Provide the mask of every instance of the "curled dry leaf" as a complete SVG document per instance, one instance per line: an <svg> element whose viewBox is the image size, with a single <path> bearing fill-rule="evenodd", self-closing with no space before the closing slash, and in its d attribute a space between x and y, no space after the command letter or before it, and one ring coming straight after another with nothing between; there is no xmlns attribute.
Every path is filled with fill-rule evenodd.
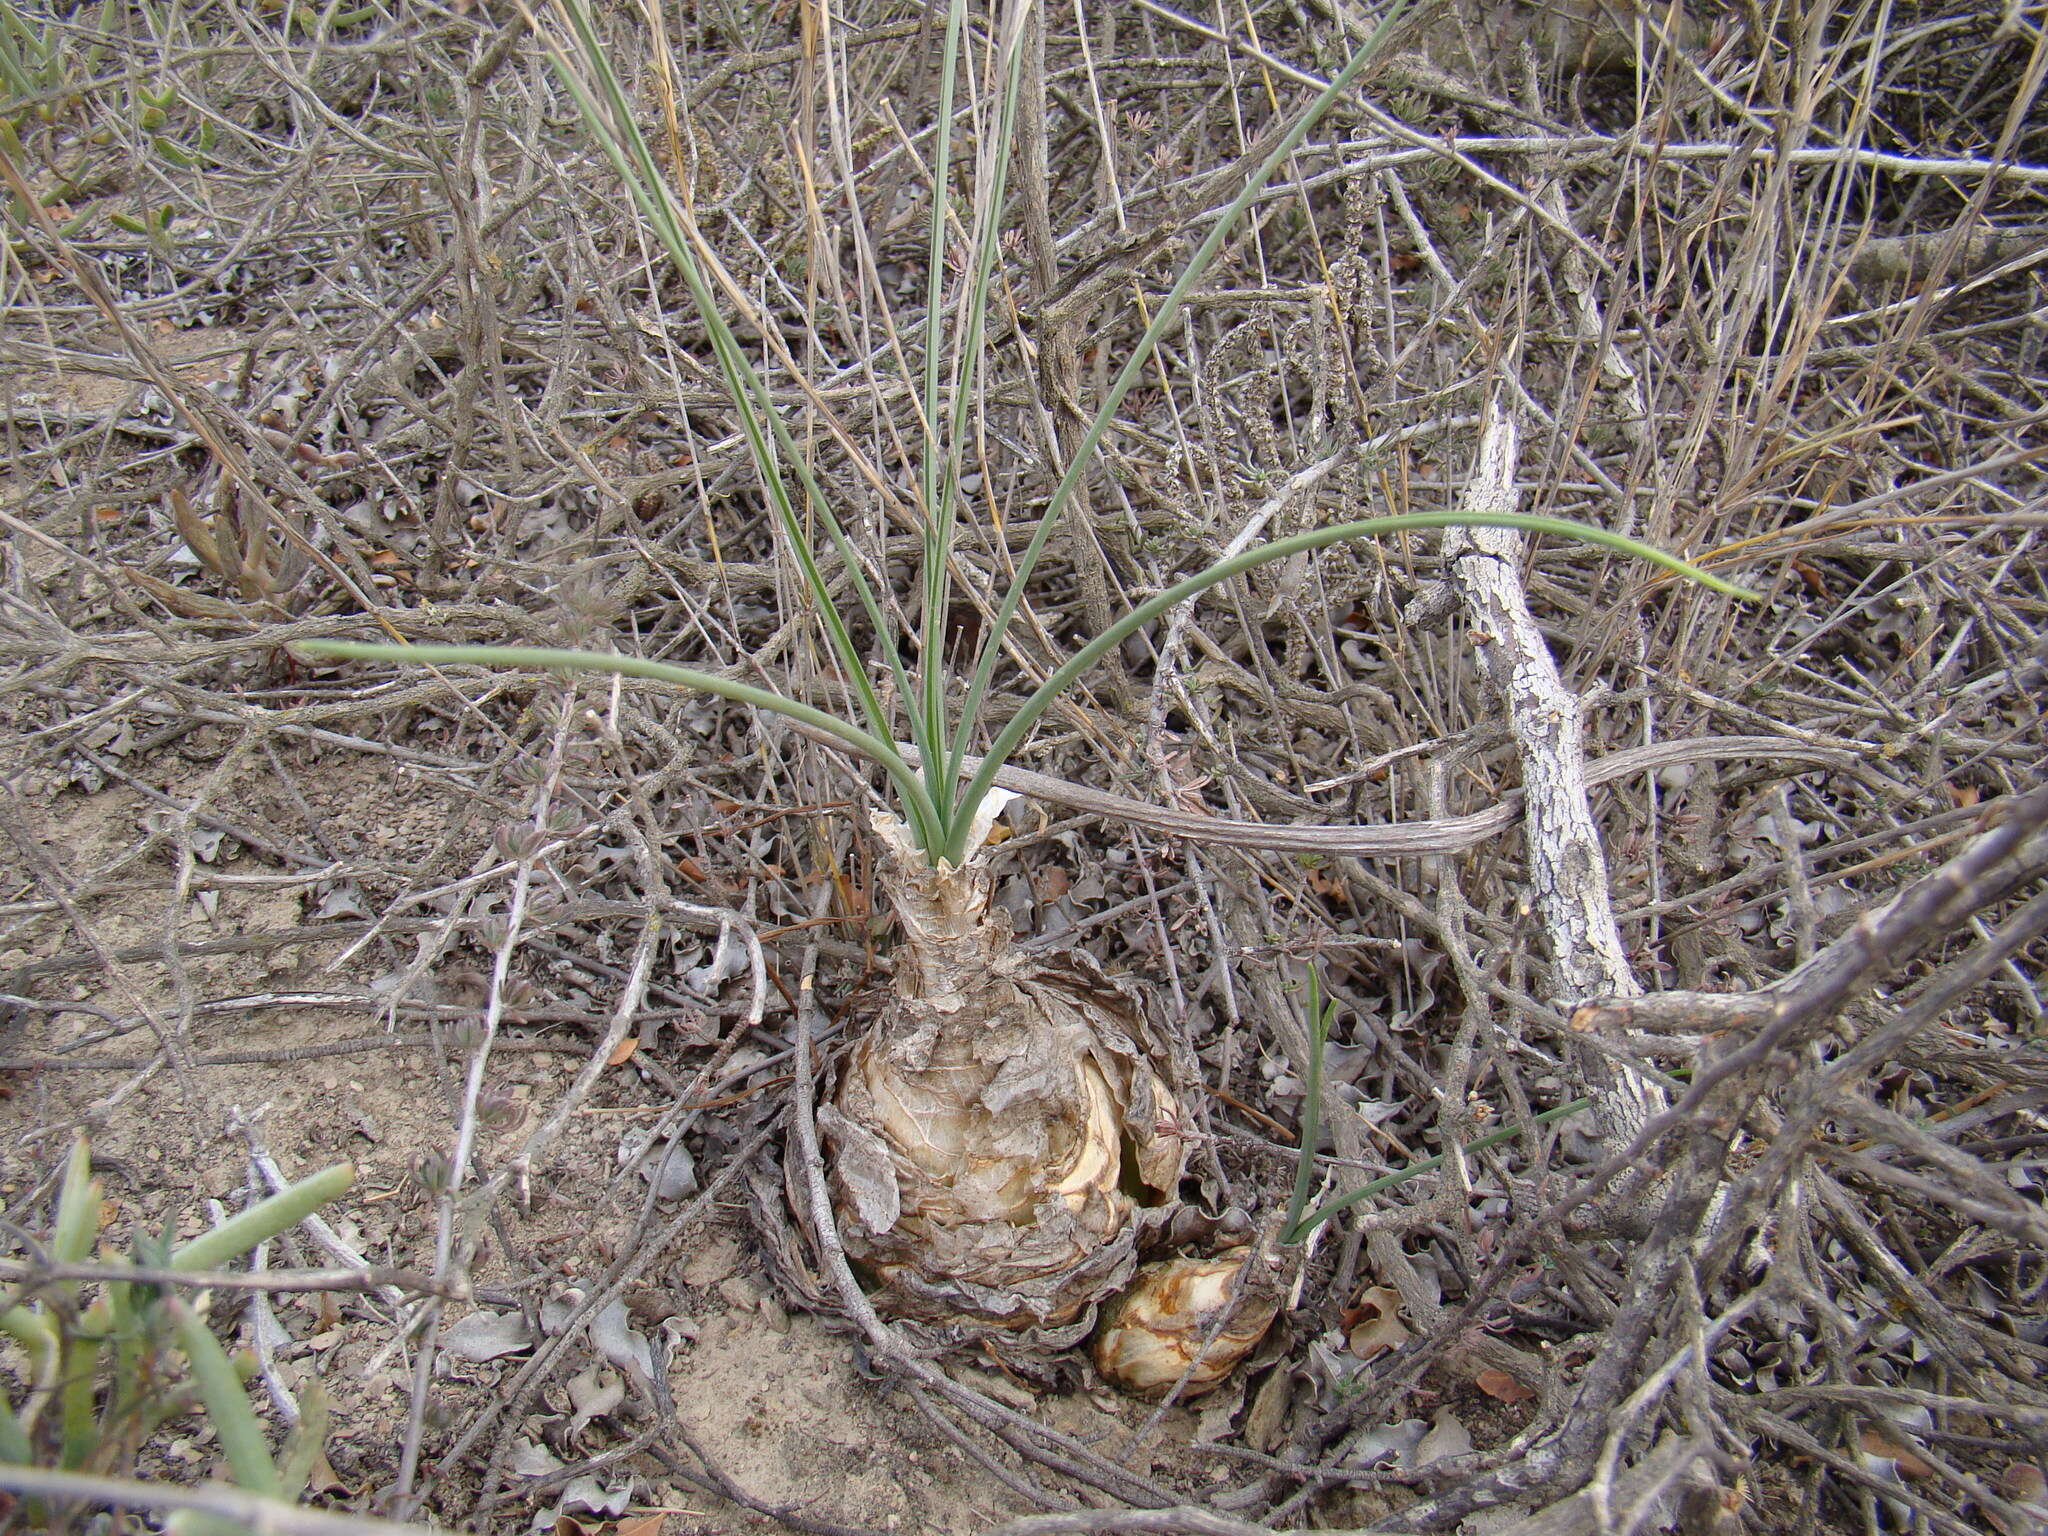
<svg viewBox="0 0 2048 1536"><path fill-rule="evenodd" d="M1346 1464L1360 1467L1397 1466L1411 1469L1416 1451L1432 1427L1418 1417L1362 1431L1355 1436L1345 1457Z"/></svg>
<svg viewBox="0 0 2048 1536"><path fill-rule="evenodd" d="M535 1341L523 1315L478 1309L440 1333L440 1348L461 1359L479 1363L530 1348Z"/></svg>
<svg viewBox="0 0 2048 1536"><path fill-rule="evenodd" d="M2013 1463L1998 1478L1998 1492L2015 1507L2011 1516L1985 1506L1981 1511L1990 1525L2004 1536L2048 1536L2048 1479L2040 1466L2032 1463Z"/></svg>
<svg viewBox="0 0 2048 1536"><path fill-rule="evenodd" d="M1511 1405L1532 1399L1537 1395L1534 1390L1507 1372L1492 1367L1478 1372L1473 1383L1490 1396L1503 1403Z"/></svg>
<svg viewBox="0 0 2048 1536"><path fill-rule="evenodd" d="M1469 1430L1447 1409L1439 1411L1431 1423L1414 1418L1359 1432L1345 1458L1348 1464L1365 1467L1392 1466L1406 1472L1415 1472L1435 1462L1471 1453L1473 1445Z"/></svg>
<svg viewBox="0 0 2048 1536"><path fill-rule="evenodd" d="M653 1358L650 1344L645 1337L631 1327L624 1301L615 1300L596 1310L588 1323L591 1341L609 1362L628 1372L636 1372L643 1382L652 1379Z"/></svg>
<svg viewBox="0 0 2048 1536"><path fill-rule="evenodd" d="M622 1135L618 1155L621 1166L632 1166L655 1190L658 1200L676 1200L693 1193L698 1187L694 1159L680 1139L656 1138L652 1126L629 1130Z"/></svg>
<svg viewBox="0 0 2048 1536"><path fill-rule="evenodd" d="M1470 1454L1474 1448L1470 1433L1449 1410L1445 1409L1437 1414L1430 1429L1417 1445L1413 1454L1413 1468L1419 1469L1437 1461Z"/></svg>
<svg viewBox="0 0 2048 1536"><path fill-rule="evenodd" d="M584 1299L584 1293L580 1288L572 1286L565 1288L555 1296L543 1301L538 1312L543 1331L550 1336L562 1333L568 1326L571 1318L575 1316Z"/></svg>
<svg viewBox="0 0 2048 1536"><path fill-rule="evenodd" d="M1186 1375L1183 1400L1214 1390L1259 1342L1279 1312L1279 1298L1247 1246L1212 1258L1178 1258L1142 1265L1130 1287L1106 1308L1093 1342L1093 1358L1103 1376L1121 1389L1142 1397L1161 1397Z"/></svg>
<svg viewBox="0 0 2048 1536"><path fill-rule="evenodd" d="M1389 1287L1372 1287L1363 1292L1355 1303L1339 1317L1350 1353L1360 1360L1369 1360L1406 1342L1412 1335L1400 1318L1401 1298L1399 1292Z"/></svg>
<svg viewBox="0 0 2048 1536"><path fill-rule="evenodd" d="M557 1509L558 1514L576 1513L607 1518L618 1518L631 1506L636 1481L630 1476L622 1483L608 1484L595 1474L587 1474L571 1480L564 1488Z"/></svg>
<svg viewBox="0 0 2048 1536"><path fill-rule="evenodd" d="M519 1437L514 1443L508 1462L509 1468L515 1475L532 1478L548 1476L562 1468L565 1464L544 1446L526 1437Z"/></svg>
<svg viewBox="0 0 2048 1536"><path fill-rule="evenodd" d="M596 1418L612 1413L623 1403L625 1395L624 1384L615 1372L590 1366L572 1378L566 1386L574 1413L568 1432L569 1442L575 1443L583 1428Z"/></svg>
<svg viewBox="0 0 2048 1536"><path fill-rule="evenodd" d="M310 1495L332 1495L346 1497L357 1491L342 1479L333 1467L323 1447L315 1447L305 1483L305 1494Z"/></svg>

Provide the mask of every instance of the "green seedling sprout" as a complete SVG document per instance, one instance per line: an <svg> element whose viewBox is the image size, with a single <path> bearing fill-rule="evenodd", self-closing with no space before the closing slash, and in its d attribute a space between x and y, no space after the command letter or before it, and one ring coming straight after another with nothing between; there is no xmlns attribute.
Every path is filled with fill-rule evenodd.
<svg viewBox="0 0 2048 1536"><path fill-rule="evenodd" d="M1283 1242L1300 1243L1314 1227L1303 1222L1312 1190L1315 1158L1321 1138L1321 1097L1324 1056L1335 1004L1323 999L1320 968L1312 966L1308 970L1306 1020L1309 1038L1309 1052L1306 1064L1304 1102L1293 1186L1283 1229Z"/></svg>
<svg viewBox="0 0 2048 1536"><path fill-rule="evenodd" d="M283 1488L261 1426L249 1404L246 1389L229 1356L207 1324L203 1313L182 1297L169 1297L162 1303L179 1346L187 1360L200 1397L215 1428L232 1482L257 1493L276 1498Z"/></svg>
<svg viewBox="0 0 2048 1536"><path fill-rule="evenodd" d="M62 71L51 45L40 28L31 26L18 9L6 0L0 0L0 83L13 98L29 98L56 87L62 81Z"/></svg>
<svg viewBox="0 0 2048 1536"><path fill-rule="evenodd" d="M99 1294L87 1304L86 1286L77 1280L53 1280L0 1297L0 1330L21 1346L27 1358L27 1389L19 1403L0 1395L0 1460L26 1466L47 1456L65 1471L121 1472L143 1442L162 1424L195 1406L203 1410L217 1435L232 1481L252 1492L277 1499L301 1492L326 1422L325 1399L310 1393L281 1467L273 1457L236 1362L210 1330L202 1297L170 1294L166 1286L110 1278L96 1283ZM344 1164L316 1173L180 1245L144 1232L135 1238L134 1259L139 1268L207 1272L234 1262L347 1190L354 1168ZM99 1232L103 1188L91 1173L90 1143L80 1136L67 1157L51 1233L42 1250L55 1265L89 1263ZM181 1516L175 1527L196 1536L227 1529L221 1522ZM183 1377L168 1363L171 1353L184 1359ZM31 1508L31 1515L46 1527L50 1511Z"/></svg>
<svg viewBox="0 0 2048 1536"><path fill-rule="evenodd" d="M1321 1135L1321 1096L1324 1056L1336 1005L1323 997L1320 971L1312 966L1308 972L1306 1016L1311 1047L1305 1075L1305 1095L1293 1188L1282 1231L1282 1242L1300 1243L1325 1222L1369 1198L1442 1168L1447 1157L1440 1153L1379 1177L1309 1211L1315 1158ZM1502 1145L1522 1134L1523 1127L1503 1126L1461 1146L1466 1156ZM1531 1117L1530 1127L1550 1124L1591 1107L1592 1099L1580 1096Z"/></svg>
<svg viewBox="0 0 2048 1536"><path fill-rule="evenodd" d="M922 608L918 676L913 678L863 562L721 309L716 294L736 290L644 137L585 0L552 0L558 31L528 16L582 117L680 276L708 337L765 495L817 610L832 655L857 705L858 719L841 718L768 689L684 667L612 654L532 648L300 641L294 647L312 657L599 672L673 683L782 715L820 730L885 770L919 847L934 864L963 862L978 812L1000 770L1060 694L1108 652L1176 604L1267 563L1343 541L1427 528L1493 526L1580 540L1648 561L1726 595L1753 599L1756 594L1662 551L1600 528L1559 519L1512 513L1424 512L1343 523L1264 543L1181 581L1129 611L1052 674L998 733L971 777L964 769L1000 652L1036 565L1129 393L1180 314L1184 301L1247 210L1325 112L1385 47L1409 5L1398 3L1280 138L1202 239L1122 367L1047 503L980 644L963 702L952 720L943 654L964 447L990 288L1024 46L1024 7L1007 8L993 44L1001 89L972 225L964 296L955 309L950 361L943 340L952 112L967 5L956 0L948 8L934 165L921 407ZM820 528L839 561L903 707L917 766L896 745L896 720L884 704L813 550L811 527Z"/></svg>

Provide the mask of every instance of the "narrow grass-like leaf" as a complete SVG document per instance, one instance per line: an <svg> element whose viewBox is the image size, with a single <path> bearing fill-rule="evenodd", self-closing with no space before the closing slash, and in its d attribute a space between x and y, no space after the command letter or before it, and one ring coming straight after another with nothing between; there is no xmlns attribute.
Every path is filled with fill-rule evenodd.
<svg viewBox="0 0 2048 1536"><path fill-rule="evenodd" d="M969 266L959 323L953 334L948 406L942 414L938 384L939 336L936 301L943 258L943 203L935 198L928 289L933 298L926 326L927 461L923 479L928 510L921 684L926 718L925 732L918 737L928 789L946 817L952 816L955 782L949 748L951 731L946 716L945 627L951 611L950 562L957 535L961 472L979 369L1016 124L1030 0L1019 0L1005 8L995 52L998 81L995 134L980 150L975 213L969 240ZM952 117L947 105L940 114L942 136ZM965 12L964 0L955 0L955 12Z"/></svg>
<svg viewBox="0 0 2048 1536"><path fill-rule="evenodd" d="M1301 1225L1313 1185L1314 1165L1321 1138L1321 1096L1325 1050L1334 1007L1322 999L1320 969L1312 965L1308 970L1306 1019L1308 1024L1309 1054L1305 1070L1305 1093L1294 1181L1283 1229L1284 1241L1300 1242L1310 1229Z"/></svg>
<svg viewBox="0 0 2048 1536"><path fill-rule="evenodd" d="M1259 545L1180 581L1134 607L1054 671L998 733L969 784L960 792L954 819L964 830L1001 769L1052 703L1113 648L1177 604L1235 576L1271 562L1347 540L1417 529L1456 526L1500 527L1577 539L1626 553L1678 573L1726 595L1757 601L1757 595L1665 552L1602 528L1533 514L1456 511L1400 514L1328 526ZM956 862L965 855L964 838L958 830L945 855Z"/></svg>
<svg viewBox="0 0 2048 1536"><path fill-rule="evenodd" d="M102 0L94 33L94 39L88 46L83 57L82 75L86 80L97 76L106 51L104 39L118 34L118 19L122 10L122 0Z"/></svg>
<svg viewBox="0 0 2048 1536"><path fill-rule="evenodd" d="M396 644L323 640L294 641L294 648L312 656L419 664L466 664L494 667L530 667L642 677L709 693L801 721L831 735L861 755L881 765L903 797L915 824L937 827L936 814L916 774L892 743L836 716L771 691L696 670L628 656L543 648Z"/></svg>
<svg viewBox="0 0 2048 1536"><path fill-rule="evenodd" d="M780 446L816 507L856 586L856 592L880 634L889 631L886 618L867 587L851 545L780 421L765 383L751 365L716 302L704 265L711 258L687 210L679 206L633 115L630 97L618 79L583 0L557 0L557 8L577 40L578 56L596 79L596 93L552 37L529 15L558 74L577 103L579 111L683 279L708 334L764 488L787 532L798 535L801 529L780 477L780 462L769 440ZM823 607L837 617L813 564L805 573ZM808 565L809 543L798 538L798 559ZM849 647L842 661L859 662Z"/></svg>
<svg viewBox="0 0 2048 1536"><path fill-rule="evenodd" d="M33 96L56 81L47 67L48 53L40 37L26 25L13 5L0 0L0 79L16 97Z"/></svg>
<svg viewBox="0 0 2048 1536"><path fill-rule="evenodd" d="M947 12L932 160L932 183L927 252L925 350L923 369L923 461L920 470L923 584L919 690L914 738L920 748L927 788L934 801L950 807L952 786L945 778L947 765L942 754L934 759L931 747L946 742L942 656L948 599L952 473L948 457L942 384L945 332L940 320L944 296L953 126L960 46L965 22L966 0L950 0Z"/></svg>
<svg viewBox="0 0 2048 1536"><path fill-rule="evenodd" d="M630 97L618 79L585 0L555 0L555 9L576 42L574 60L528 10L527 17L582 116L682 278L709 337L759 477L805 583L817 601L828 641L874 735L890 735L889 719L810 548L808 534L782 480L781 465L786 462L799 479L842 564L896 676L899 693L908 708L916 698L897 651L892 628L863 573L860 559L782 422L766 385L751 365L718 306L699 253L705 252L688 211L679 206L635 119ZM576 67L579 61L590 71L590 81Z"/></svg>
<svg viewBox="0 0 2048 1536"><path fill-rule="evenodd" d="M1270 151L1238 195L1217 219L1164 299L1117 375L1046 506L985 636L954 736L950 766L955 777L964 758L1005 637L1039 559L1123 401L1149 363L1164 333L1176 322L1185 299L1264 187L1324 114L1391 39L1410 2L1399 0ZM956 813L962 826L972 820L973 803L964 800Z"/></svg>
<svg viewBox="0 0 2048 1536"><path fill-rule="evenodd" d="M1482 524L1566 535L1636 555L1728 593L1743 590L1649 547L1590 526L1520 514L1423 513L1343 524L1263 545L1186 579L1132 610L1055 671L1001 730L966 785L961 771L1007 630L1022 604L1033 570L1118 412L1205 270L1274 175L1326 111L1385 47L1412 4L1398 0L1317 97L1293 119L1198 245L1116 377L1047 505L983 639L960 718L949 723L943 653L958 492L1016 117L1028 4L1007 5L990 50L997 125L983 150L961 302L955 309L950 370L943 345L954 104L966 32L966 0L949 0L932 168L921 425L923 546L920 676L914 684L862 564L758 374L719 308L714 281L744 307L746 300L711 249L636 124L632 100L613 67L587 0L551 0L563 34L553 36L526 11L567 91L681 277L706 330L762 485L865 722L865 728L775 693L691 669L617 656L557 650L300 642L307 654L397 661L529 665L647 677L705 691L803 721L880 764L893 781L920 847L935 861L964 859L968 831L1000 768L1059 694L1114 647L1174 604L1260 564L1346 539L1413 528ZM894 744L893 726L833 598L783 476L794 473L875 631L878 659L891 671L922 763L913 771Z"/></svg>
<svg viewBox="0 0 2048 1536"><path fill-rule="evenodd" d="M1375 1179L1360 1187L1326 1203L1299 1220L1284 1236L1286 1241L1299 1242L1313 1229L1353 1206L1380 1193L1442 1168L1446 1160L1445 1154L1437 1154ZM1504 1126L1463 1145L1461 1151L1468 1155L1502 1145L1521 1135L1526 1127ZM1591 1106L1593 1100L1583 1097L1574 1099L1533 1116L1529 1126L1544 1125L1573 1115Z"/></svg>

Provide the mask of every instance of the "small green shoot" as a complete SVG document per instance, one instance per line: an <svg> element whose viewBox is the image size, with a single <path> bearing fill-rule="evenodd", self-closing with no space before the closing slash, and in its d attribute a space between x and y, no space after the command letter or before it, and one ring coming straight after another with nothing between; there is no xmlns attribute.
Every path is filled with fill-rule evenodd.
<svg viewBox="0 0 2048 1536"><path fill-rule="evenodd" d="M1321 1134L1321 1105L1324 1057L1336 1006L1324 997L1319 969L1311 967L1308 974L1306 1020L1311 1045L1305 1075L1305 1095L1293 1187L1281 1234L1282 1242L1299 1244L1325 1222L1369 1198L1442 1168L1447 1158L1441 1153L1377 1178L1310 1211L1308 1207L1314 1182L1314 1165ZM1503 1126L1464 1145L1461 1151L1468 1155L1502 1145L1521 1134L1521 1127ZM1549 1124L1590 1107L1592 1100L1581 1096L1532 1116L1531 1127Z"/></svg>
<svg viewBox="0 0 2048 1536"><path fill-rule="evenodd" d="M173 205L167 204L155 209L144 208L139 217L116 213L108 215L109 223L124 232L144 237L159 256L169 258L175 251L176 241L172 229L177 210Z"/></svg>
<svg viewBox="0 0 2048 1536"><path fill-rule="evenodd" d="M241 1369L207 1324L204 1296L174 1295L167 1286L120 1280L38 1279L31 1275L0 1298L0 1329L22 1347L28 1368L20 1401L0 1394L0 1461L102 1475L128 1474L143 1444L161 1425L197 1407L212 1424L234 1483L266 1497L290 1497L303 1489L309 1441L325 1424L324 1399L312 1399L280 1469L248 1396ZM354 1169L345 1163L311 1176L180 1245L149 1233L137 1233L132 1256L137 1268L202 1272L220 1269L292 1226L350 1187ZM91 1174L90 1144L81 1136L67 1157L52 1227L40 1250L54 1265L82 1265L92 1260L101 1217L103 1188ZM57 1530L60 1512L27 1500L34 1529ZM223 1527L187 1518L179 1527L196 1535Z"/></svg>
<svg viewBox="0 0 2048 1536"><path fill-rule="evenodd" d="M1283 1230L1283 1241L1293 1243L1301 1242L1314 1227L1303 1224L1313 1186L1315 1158L1321 1139L1321 1102L1324 1055L1335 1005L1323 998L1320 969L1312 965L1308 970L1306 1020L1309 1038L1309 1053L1306 1066L1304 1103L1294 1181Z"/></svg>
<svg viewBox="0 0 2048 1536"><path fill-rule="evenodd" d="M1301 1241L1312 1230L1349 1208L1388 1190L1443 1168L1446 1154L1437 1154L1380 1177L1325 1203L1305 1215L1295 1225L1287 1241ZM1462 1145L1461 1153L1470 1155L1505 1144L1523 1134L1524 1126L1503 1126ZM1593 1100L1588 1097L1578 1097L1531 1116L1528 1128L1546 1125L1569 1117L1591 1107Z"/></svg>
<svg viewBox="0 0 2048 1536"><path fill-rule="evenodd" d="M33 25L10 0L0 0L0 84L11 98L31 98L57 88L62 84L64 71L61 60L43 25Z"/></svg>

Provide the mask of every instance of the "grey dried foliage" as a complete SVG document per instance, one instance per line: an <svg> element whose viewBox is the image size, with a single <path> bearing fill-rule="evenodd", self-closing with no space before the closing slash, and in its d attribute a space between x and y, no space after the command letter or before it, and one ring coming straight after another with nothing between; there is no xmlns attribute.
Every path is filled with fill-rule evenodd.
<svg viewBox="0 0 2048 1536"><path fill-rule="evenodd" d="M1521 508L1589 518L1698 556L1769 594L1745 609L1558 547L1504 561L1579 709L1612 916L1638 994L1573 1004L1531 896L1524 762L1443 545L1420 537L1262 572L1128 650L1116 688L1074 693L1026 761L1055 783L994 856L992 898L1053 974L1044 1043L1067 1008L1108 1010L1101 1078L1175 1101L1186 1208L1268 1214L1285 1201L1307 1057L1295 984L1313 959L1338 1003L1319 1174L1331 1196L1572 1099L1593 1054L1663 1102L1622 1144L1536 1129L1353 1207L1287 1274L1284 1356L1207 1399L1214 1445L1154 1479L874 1340L863 1350L1030 1501L1116 1505L1047 1515L1034 1530L1452 1529L1476 1513L1542 1530L2036 1530L2043 1450L2044 855L2036 791L2048 753L2045 21L2037 5L1515 7L1456 0L1304 149L1205 282L1045 565L1005 679L1032 675L1113 607L1261 531L1454 503L1469 483L1489 396L1514 413ZM489 1150L465 1187L516 1239L579 1105L637 1111L693 1156L701 1188L668 1211L637 1175L603 1190L630 1242L583 1253L591 1317L693 1252L721 1201L748 1200L790 1295L833 1316L849 1308L786 1213L780 1120L805 953L835 1055L820 1107L848 1246L910 1298L947 1284L872 1237L917 1210L922 1171L849 1096L907 1039L986 1075L998 1119L1042 1092L929 1015L888 1039L867 1032L894 987L1031 989L1029 971L874 980L890 913L852 766L714 701L456 669L444 679L297 667L284 647L306 634L605 643L772 680L836 706L695 331L519 25L481 9L196 4L35 11L56 75L1 99L41 221L12 203L0 268L0 834L17 881L0 903L0 1053L9 1166L41 1167L71 1116L119 1116L149 1072L205 1103L225 1072L364 1057L425 1095L477 1068L443 1151L523 1052L573 1052L514 1161ZM892 603L915 619L906 484L922 309L931 41L920 14L828 6L812 51L787 7L694 6L671 26L681 94L677 172L777 360L776 396ZM990 333L954 631L970 639L1057 467L1048 461L1266 130L1380 7L1257 4L1047 9L1037 151ZM520 1445L595 1348L573 1325L435 1415L437 1355L421 1350L402 1441L343 1469L390 1513L524 1530ZM695 1451L684 1347L584 1437L757 1511L767 1504ZM1477 1448L1422 1471L1374 1448L1450 1405ZM729 926L762 933L771 980L685 984ZM1115 1239L1050 1259L1032 1304L1070 1328L1073 1268L1135 1260ZM334 1022L319 1046L253 1051L225 1031L282 1012ZM446 1238L388 1258L451 1288L478 1232L450 1218ZM1342 1320L1396 1295L1405 1342L1360 1361ZM358 1326L395 1341L425 1303L384 1283ZM1171 809L1160 834L1102 819L1105 794ZM648 37L624 8L606 20L643 87ZM133 800L104 843L73 844L71 818ZM1314 841L1328 827L1373 834L1368 856ZM130 89L177 88L155 127ZM1154 1019L1095 974L1141 979ZM864 1512L782 1509L802 1529ZM210 966L261 961L259 990ZM125 330L73 278L96 273Z"/></svg>

